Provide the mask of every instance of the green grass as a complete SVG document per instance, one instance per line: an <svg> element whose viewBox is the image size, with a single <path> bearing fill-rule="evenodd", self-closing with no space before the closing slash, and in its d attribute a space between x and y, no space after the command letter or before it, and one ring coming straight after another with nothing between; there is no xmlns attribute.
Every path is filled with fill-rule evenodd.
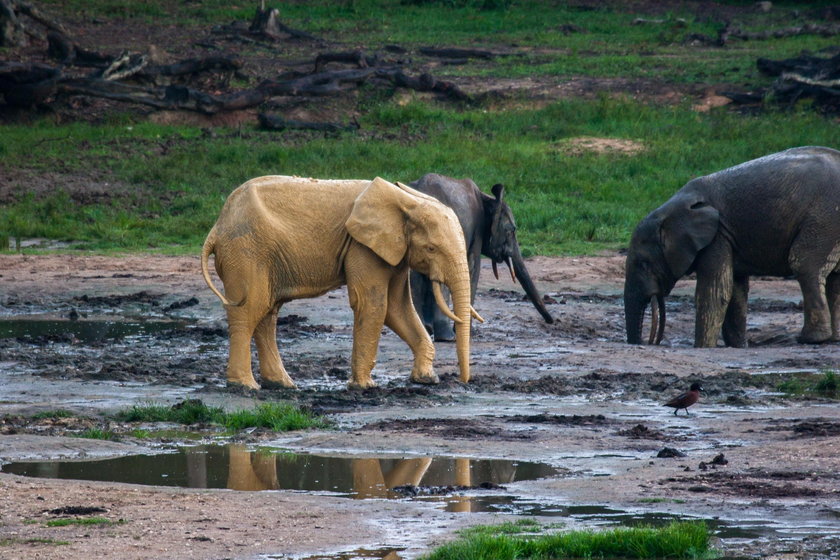
<svg viewBox="0 0 840 560"><path fill-rule="evenodd" d="M77 414L71 411L63 409L56 409L52 410L44 411L37 413L32 416L33 419L52 419L69 418L77 416Z"/></svg>
<svg viewBox="0 0 840 560"><path fill-rule="evenodd" d="M155 404L136 405L127 410L117 413L116 419L126 422L170 422L190 425L200 423L217 425L233 431L254 427L267 428L274 431L287 431L325 427L327 422L322 418L314 416L293 405L286 403L263 403L252 409L227 412L219 407L209 407L201 401L188 400L178 405L169 407Z"/></svg>
<svg viewBox="0 0 840 560"><path fill-rule="evenodd" d="M58 184L99 183L110 195L99 201L76 196L71 187L45 196L30 188L14 202L0 204L0 252L16 250L12 239L37 237L72 243L70 248L108 252L144 251L195 255L228 194L243 181L258 175L281 174L337 178L374 178L411 181L430 171L474 179L485 191L496 182L504 183L517 220L524 255L590 254L625 246L636 223L691 178L799 144L836 146L836 123L812 113L806 101L791 110L741 116L725 108L699 115L686 104L645 103L606 95L594 100L570 98L541 108L528 101L496 104L492 99L465 106L435 103L416 95L410 103L393 99L393 91L364 86L356 102L361 131L330 136L306 132L262 132L248 126L207 135L198 127L156 125L118 114L97 125L78 123L56 125L48 118L23 125L0 126L0 174L13 169L21 184L38 183L58 170ZM757 57L784 58L836 44L835 39L815 35L756 41L733 40L724 48L692 45L685 40L692 34L715 35L722 24L690 3L647 15L613 2L585 11L573 3L530 0L315 0L278 4L283 22L291 26L329 37L339 44L363 44L371 52L389 44L512 48L519 54L461 66L441 66L435 74L506 78L539 77L556 80L580 76L657 80L666 83L735 84L739 89L769 86L771 79L757 74ZM98 18L182 26L203 34L212 24L251 20L255 3L94 0L44 0L44 9L70 21ZM776 2L768 14L748 8L731 23L747 31L791 26L791 10L800 8L800 22L810 21L810 13L795 2ZM563 143L580 135L635 140L646 148L638 155L570 153ZM661 19L662 23L630 25L638 17ZM563 25L576 25L585 32L563 34ZM298 47L311 56L311 44ZM833 3L813 2L809 9ZM724 2L749 7L752 2Z"/></svg>
<svg viewBox="0 0 840 560"><path fill-rule="evenodd" d="M121 520L117 521L113 521L103 517L89 517L87 518L71 518L50 520L45 523L45 526L50 527L83 526L105 526L125 523Z"/></svg>
<svg viewBox="0 0 840 560"><path fill-rule="evenodd" d="M112 441L118 439L118 435L112 431L99 428L89 428L76 434L72 434L71 437Z"/></svg>
<svg viewBox="0 0 840 560"><path fill-rule="evenodd" d="M465 531L458 540L444 545L426 556L424 560L513 560L577 558L695 559L711 557L710 534L704 523L676 522L662 528L620 528L595 531L574 531L549 534L531 535L518 533L516 525L508 524L500 528L486 527ZM533 528L525 527L528 533L533 533Z"/></svg>
<svg viewBox="0 0 840 560"><path fill-rule="evenodd" d="M54 167L86 176L96 169L94 179L114 185L114 195L106 202L81 205L63 191L46 197L24 196L20 201L0 206L0 232L15 237L37 237L76 242L79 247L102 251L136 250L176 253L196 253L230 191L249 178L269 173L338 178L370 178L377 176L408 182L430 171L473 179L486 190L497 181L508 186L506 199L514 209L525 254L582 254L624 246L636 223L691 178L796 145L832 145L836 138L836 124L808 112L770 112L758 117L748 117L721 110L701 115L684 106L666 107L638 103L631 100L604 97L595 102L567 100L543 108L493 112L435 107L418 101L404 105L383 102L363 118L363 129L376 131L368 135L345 134L329 138L314 134L296 135L289 142L281 135L253 131L237 137L204 138L198 129L140 124L131 127L76 124L57 127L44 122L34 126L5 126L2 132L3 166L14 167L36 176ZM577 156L563 150L563 142L580 135L633 140L645 145L645 151L635 155L585 153ZM152 156L152 147L166 141L169 147L165 154ZM58 139L37 150L33 147L50 138Z"/></svg>
<svg viewBox="0 0 840 560"><path fill-rule="evenodd" d="M38 545L40 544L56 546L62 546L72 544L68 541L65 541L48 538L29 538L25 539L11 538L0 538L0 547L9 546L13 546L21 544L32 545Z"/></svg>
<svg viewBox="0 0 840 560"><path fill-rule="evenodd" d="M805 397L840 398L840 378L836 372L830 370L817 374L795 374L781 381L776 387L776 389L790 396Z"/></svg>

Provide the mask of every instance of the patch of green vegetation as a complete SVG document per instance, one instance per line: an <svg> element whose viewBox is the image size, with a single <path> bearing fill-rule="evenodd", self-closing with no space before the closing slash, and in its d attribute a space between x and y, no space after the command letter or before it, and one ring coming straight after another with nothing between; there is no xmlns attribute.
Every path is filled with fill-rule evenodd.
<svg viewBox="0 0 840 560"><path fill-rule="evenodd" d="M683 504L687 501L680 499L667 498L659 497L654 497L652 498L646 498L638 499L639 503L651 504L660 503L668 503Z"/></svg>
<svg viewBox="0 0 840 560"><path fill-rule="evenodd" d="M146 405L136 405L125 411L117 413L116 419L126 422L171 422L189 425L200 423L218 425L233 431L254 427L266 428L276 431L287 431L326 427L326 421L288 403L266 403L258 405L254 409L226 412L220 407L210 407L201 401L191 399L172 406L150 404Z"/></svg>
<svg viewBox="0 0 840 560"><path fill-rule="evenodd" d="M41 544L55 546L62 546L72 544L68 541L65 541L48 538L30 538L26 539L10 538L2 538L0 541L0 547L8 546L12 546L20 544L36 545Z"/></svg>
<svg viewBox="0 0 840 560"><path fill-rule="evenodd" d="M106 175L112 195L106 202L76 204L68 191L41 197L30 194L0 207L0 231L15 237L38 237L75 242L95 251L152 250L170 253L196 253L230 191L249 178L269 173L338 178L370 178L379 176L408 183L431 171L461 177L471 177L486 190L498 181L507 185L506 200L514 210L525 255L592 253L625 245L636 223L691 178L797 145L833 145L837 126L812 113L769 112L759 117L747 117L722 110L699 114L684 106L664 107L604 96L595 102L570 99L541 108L494 112L476 108L465 110L433 106L417 101L408 104L382 103L361 119L364 129L376 131L372 136L347 133L327 138L315 133L288 136L254 131L234 136L204 137L198 129L145 124L133 126L47 125L3 127L3 138L8 147L4 163L36 176L53 167L85 175L93 168ZM644 148L640 153L569 151L567 141L583 136L635 141ZM158 143L167 143L167 153L151 155ZM37 150L32 147L47 138L58 138Z"/></svg>
<svg viewBox="0 0 840 560"><path fill-rule="evenodd" d="M105 526L125 523L123 520L113 521L103 517L90 517L86 518L69 518L50 520L45 523L45 526L50 527L62 527L78 525L81 526Z"/></svg>
<svg viewBox="0 0 840 560"><path fill-rule="evenodd" d="M783 376L783 379L776 384L776 389L786 395L805 398L812 397L836 398L840 397L840 380L836 372L828 370L820 374L806 373L796 373Z"/></svg>
<svg viewBox="0 0 840 560"><path fill-rule="evenodd" d="M664 558L687 559L710 558L712 554L709 531L705 524L693 522L676 522L661 528L648 528L642 527L607 529L599 531L575 531L533 536L510 533L512 526L495 533L492 528L462 533L460 538L437 549L424 558L428 560L469 560L473 559L516 560L555 558L623 558L646 559Z"/></svg>
<svg viewBox="0 0 840 560"><path fill-rule="evenodd" d="M119 437L114 431L98 428L89 428L76 434L72 434L71 437L112 441L119 439Z"/></svg>
<svg viewBox="0 0 840 560"><path fill-rule="evenodd" d="M44 411L37 413L32 416L33 419L52 419L69 418L77 416L77 414L71 411L62 409L57 409L51 410Z"/></svg>

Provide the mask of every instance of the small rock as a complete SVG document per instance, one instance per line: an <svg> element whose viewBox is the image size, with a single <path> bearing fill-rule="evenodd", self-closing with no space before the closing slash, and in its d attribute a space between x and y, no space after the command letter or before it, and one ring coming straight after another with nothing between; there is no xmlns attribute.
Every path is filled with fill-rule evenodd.
<svg viewBox="0 0 840 560"><path fill-rule="evenodd" d="M657 453L657 458L667 458L686 457L686 454L674 448L666 447L661 450Z"/></svg>

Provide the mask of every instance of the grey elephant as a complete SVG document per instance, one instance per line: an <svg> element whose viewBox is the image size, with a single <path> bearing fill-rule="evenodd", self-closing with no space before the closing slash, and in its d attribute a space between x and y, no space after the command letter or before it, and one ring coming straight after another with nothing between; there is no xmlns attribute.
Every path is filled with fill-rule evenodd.
<svg viewBox="0 0 840 560"><path fill-rule="evenodd" d="M840 152L826 147L798 147L763 157L690 181L671 198L641 221L633 233L626 261L624 296L627 342L641 344L643 318L649 302L651 307L651 328L648 342L657 344L662 340L666 319L664 299L670 292L678 279L692 272L696 273L696 304L695 347L714 347L721 332L726 346L746 347L746 314L750 275L795 277L803 294L804 324L798 341L805 343L818 343L838 340L840 299Z"/></svg>
<svg viewBox="0 0 840 560"><path fill-rule="evenodd" d="M523 260L516 237L516 227L512 211L504 199L504 186L498 183L492 187L493 196L483 193L471 179L458 179L431 173L409 184L416 190L436 198L453 209L462 227L466 244L471 286L471 302L474 302L479 278L481 255L491 258L494 273L498 279L497 263L506 263L514 281L519 280L527 296L547 323L553 323L553 318L546 308L541 295L534 284ZM436 304L428 277L420 272L411 271L411 288L414 304L427 330L434 335L435 340L452 341L454 337L452 322Z"/></svg>

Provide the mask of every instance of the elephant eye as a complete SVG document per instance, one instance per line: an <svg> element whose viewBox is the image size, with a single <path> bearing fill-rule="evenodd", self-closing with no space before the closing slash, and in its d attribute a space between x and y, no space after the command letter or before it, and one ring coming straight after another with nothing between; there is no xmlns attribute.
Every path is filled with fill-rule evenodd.
<svg viewBox="0 0 840 560"><path fill-rule="evenodd" d="M428 245L427 247L427 251L431 253L437 252L436 251L436 247L432 245Z"/></svg>

